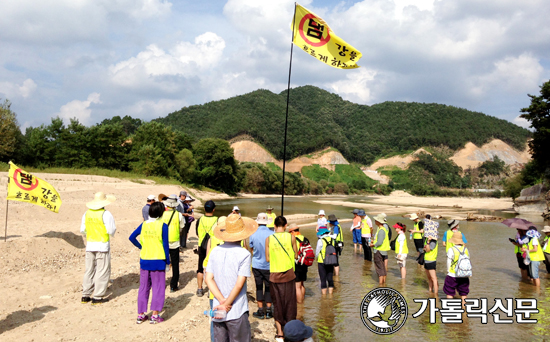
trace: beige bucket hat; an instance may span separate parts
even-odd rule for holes
[[[168,207],[172,208],[176,208],[178,204],[178,199],[177,195],[173,194],[169,196],[168,197],[164,202],[164,204]]]
[[[114,195],[106,195],[102,192],[96,192],[94,196],[94,200],[91,201],[86,203],[86,205],[89,209],[96,210],[100,209],[111,203],[115,201],[116,199]]]
[[[386,217],[385,214],[379,214],[374,217],[374,220],[380,223],[387,223]]]
[[[237,214],[230,214],[224,221],[220,220],[217,225],[214,229],[214,236],[219,239],[225,241],[229,242],[240,241],[245,239],[252,235],[258,228],[258,224],[255,220],[246,217],[242,217]]]
[[[415,213],[411,214],[410,215],[410,220],[415,220],[419,218],[417,214]]]

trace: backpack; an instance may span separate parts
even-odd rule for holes
[[[396,241],[398,237],[397,236],[394,240],[390,241],[390,249],[394,251],[396,250]]]
[[[327,243],[327,244],[323,261],[323,264],[329,266],[334,266],[338,265],[338,259],[337,252],[333,244],[332,243],[332,239],[329,241],[324,238],[323,238]]]
[[[219,219],[218,217],[215,223],[214,223],[206,233],[204,238],[203,239],[201,244],[200,247],[201,248],[205,251],[207,250],[208,242],[210,239],[210,233],[213,233],[212,228],[218,223]],[[197,236],[198,234],[198,227],[200,223],[200,219],[199,219],[196,224],[197,224]]]
[[[453,246],[453,250],[454,248],[460,254],[457,261],[455,266],[455,270],[456,278],[464,278],[471,277],[472,275],[472,267],[470,257],[465,253],[466,249],[464,247],[464,251],[460,251],[456,246]]]
[[[312,265],[315,259],[315,255],[312,247],[308,239],[304,237],[303,241],[297,238],[295,239],[300,243],[300,247],[298,253],[298,258],[296,262],[297,263],[301,265],[310,266]]]

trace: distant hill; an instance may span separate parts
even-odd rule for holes
[[[356,104],[344,100],[339,96],[313,86],[305,86],[291,89],[288,130],[287,160],[328,147],[333,147],[339,150],[348,161],[369,165],[378,157],[408,152],[424,146],[434,146],[445,145],[454,150],[463,148],[468,141],[480,146],[494,139],[499,139],[519,150],[524,150],[526,141],[530,135],[529,131],[507,121],[476,112],[447,105],[399,102],[386,102],[370,106]],[[249,134],[279,160],[283,158],[283,140],[286,105],[286,90],[279,94],[266,90],[259,90],[224,100],[184,108],[156,120],[197,138],[214,137],[228,140],[242,134]]]

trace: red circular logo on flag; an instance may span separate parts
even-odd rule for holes
[[[38,178],[34,177],[33,176],[29,174],[25,174],[21,172],[22,170],[17,168],[14,172],[13,179],[16,185],[23,190],[27,191],[31,191],[35,189],[38,185]]]
[[[310,13],[303,17],[300,23],[298,28],[300,35],[305,42],[312,46],[316,47],[320,47],[328,43],[330,39],[330,29],[326,26],[320,24],[312,19],[316,19],[318,18],[314,15]],[[304,32],[304,26],[308,22],[307,36]],[[319,39],[319,42],[312,42],[308,37]],[[322,37],[323,32],[326,28],[326,37]],[[311,25],[312,21],[316,25]]]

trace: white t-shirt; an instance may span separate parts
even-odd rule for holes
[[[321,227],[325,227],[327,226],[327,222],[328,222],[326,218],[324,217],[320,218],[319,217],[317,224],[317,230]]]

